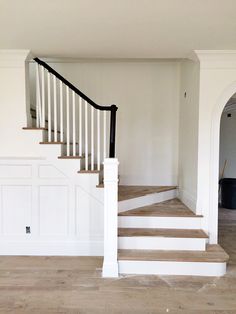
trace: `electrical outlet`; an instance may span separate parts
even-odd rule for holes
[[[26,234],[30,234],[31,233],[30,226],[26,226]]]

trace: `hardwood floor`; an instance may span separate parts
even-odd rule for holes
[[[220,243],[230,256],[227,274],[222,278],[200,277],[168,276],[124,276],[118,279],[101,279],[102,258],[98,257],[0,257],[0,313],[33,314],[66,313],[70,314],[99,313],[157,314],[161,313],[202,314],[236,314],[236,212],[221,210],[220,215]]]
[[[202,217],[202,215],[197,215],[194,213],[182,203],[177,199],[174,199],[170,200],[159,203],[130,210],[119,213],[119,216],[141,216],[145,217],[146,216],[151,217],[149,216],[156,217]]]

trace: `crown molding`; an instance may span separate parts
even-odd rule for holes
[[[29,60],[32,59],[32,55],[30,51],[31,50],[12,50],[14,49],[8,50],[2,50],[4,49],[0,50],[0,67],[24,67],[24,63]]]
[[[183,59],[171,58],[121,58],[74,58],[54,57],[40,57],[39,55],[39,58],[46,62],[51,63],[152,63],[161,62],[181,62],[182,60]]]
[[[199,61],[200,63],[200,67],[203,69],[235,69],[236,67],[236,50],[194,50],[193,55],[195,55]]]

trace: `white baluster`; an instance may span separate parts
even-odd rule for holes
[[[100,170],[100,110],[97,110],[97,170]]]
[[[82,156],[82,99],[80,96],[79,101],[79,155]]]
[[[51,142],[51,76],[49,72],[47,74],[48,93],[48,142]]]
[[[85,103],[85,170],[88,170],[88,105],[86,100]]]
[[[63,88],[62,81],[60,81],[60,86],[59,84],[60,88],[60,141],[63,142],[63,133],[64,135],[63,125],[64,121],[63,120]]]
[[[42,123],[41,125],[41,100],[40,85],[39,68],[39,66],[36,62],[36,126],[37,128],[41,127]]]
[[[106,111],[104,111],[103,122],[103,151],[104,149],[103,153],[104,161],[106,157],[106,152],[107,150],[106,145],[107,145],[106,141],[107,143],[106,134]]]
[[[57,142],[57,87],[56,82],[57,84],[56,77],[56,76],[53,77],[53,81],[54,97],[54,142]]]
[[[41,67],[41,80],[42,96],[42,127],[45,128],[45,72],[44,67]]]
[[[67,150],[67,156],[70,156],[70,130],[69,117],[70,119],[69,114],[69,88],[67,85],[66,90],[66,108],[67,124],[66,126],[67,130],[67,138],[66,142]]]
[[[72,95],[72,124],[73,122],[72,129],[73,129],[72,131],[73,133],[72,132],[73,140],[72,138],[73,142],[73,156],[76,156],[76,133],[75,118],[75,93],[73,90]]]
[[[90,109],[91,107],[91,170],[94,170],[94,109],[91,105]]]

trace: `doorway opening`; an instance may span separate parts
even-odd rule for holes
[[[225,250],[229,254],[231,259],[234,258],[234,253],[236,246],[235,242],[236,236],[236,93],[229,100],[225,106],[222,113],[220,123],[220,134],[219,157],[219,200],[218,223],[218,237],[219,243]],[[236,255],[235,260],[236,262]]]

